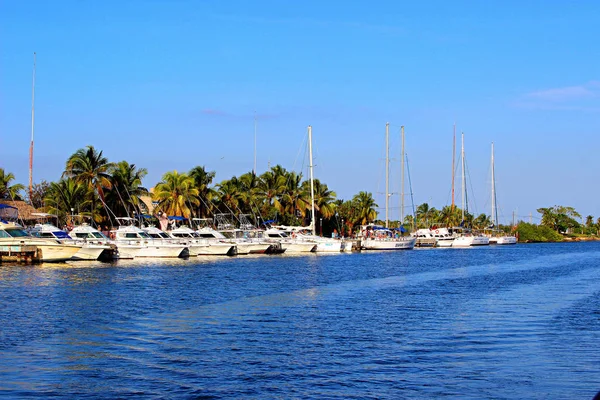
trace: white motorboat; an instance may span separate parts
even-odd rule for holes
[[[303,227],[280,225],[272,225],[271,227],[285,232],[293,239],[297,238],[306,241],[316,242],[317,246],[315,252],[320,253],[320,252],[335,253],[352,250],[352,242],[339,238],[330,238],[313,235],[311,232],[311,226]]]
[[[455,238],[454,234],[449,232],[450,231],[446,228],[435,227],[437,228],[432,229],[432,233],[436,241],[436,247],[451,247]]]
[[[31,236],[22,226],[16,223],[0,221],[0,251],[9,253],[14,252],[22,252],[31,249],[35,251],[34,258],[35,261],[49,262],[60,262],[70,260],[75,254],[81,250],[82,245],[62,243],[53,238],[39,238]]]
[[[518,240],[517,241],[517,237],[508,235],[501,235],[497,236],[492,236],[488,239],[490,244],[503,245],[516,244]]]
[[[106,243],[102,243],[95,241],[80,240],[71,236],[65,231],[49,223],[42,224],[36,224],[30,231],[33,236],[41,238],[54,239],[62,243],[69,244],[75,244],[81,246],[81,249],[71,258],[74,260],[97,260],[101,257],[107,259],[113,258],[113,252],[116,247]]]
[[[364,250],[408,250],[413,249],[416,243],[416,238],[409,236],[401,236],[399,232],[380,226],[371,224],[361,227],[361,248]]]
[[[490,244],[488,237],[482,235],[470,233],[471,232],[466,232],[456,237],[452,243],[452,247],[460,247],[481,246],[485,246]]]
[[[190,256],[221,255],[227,255],[232,256],[237,254],[237,248],[235,244],[229,243],[223,243],[202,238],[196,231],[186,226],[181,226],[166,232],[171,238],[179,240],[182,243],[188,245]]]
[[[315,241],[299,238],[298,237],[294,238],[288,235],[285,231],[274,228],[270,228],[265,231],[265,236],[270,239],[276,240],[280,243],[282,248],[285,250],[286,254],[291,253],[302,253],[315,252],[317,247],[317,243]]]
[[[115,242],[119,250],[120,258],[175,258],[180,256],[186,249],[186,245],[165,243],[159,240],[154,239],[141,229],[132,225],[127,226],[119,226],[118,229],[112,231],[115,237]]]
[[[83,224],[74,226],[74,227],[69,234],[73,239],[77,243],[83,242],[92,245],[105,245],[110,247],[110,251],[104,251],[101,255],[102,258],[105,254],[110,258],[116,259],[119,258],[118,249],[111,239],[104,235],[102,232],[86,223]]]

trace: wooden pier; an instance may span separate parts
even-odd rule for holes
[[[13,245],[11,246],[0,246],[0,263],[5,262],[28,263],[41,262],[41,252],[37,246],[27,245]]]
[[[434,238],[424,238],[420,237],[416,239],[415,247],[435,247],[437,242],[438,241]]]

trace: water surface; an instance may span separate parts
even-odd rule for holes
[[[30,266],[0,265],[0,395],[18,397],[114,398],[131,397],[164,398],[385,398],[540,399],[592,398],[600,388],[600,243],[563,243],[465,249],[425,249],[412,251],[330,255],[237,257],[189,260],[100,263],[79,262]]]

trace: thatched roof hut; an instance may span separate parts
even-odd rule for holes
[[[19,219],[26,221],[35,221],[37,217],[30,215],[39,211],[24,201],[0,200],[0,204],[4,204],[9,206],[14,207],[18,210],[18,215]]]

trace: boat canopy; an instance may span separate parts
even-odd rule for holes
[[[15,207],[5,204],[0,204],[0,219],[3,222],[7,223],[7,220],[16,220],[18,217],[18,209]]]
[[[180,216],[168,216],[168,219],[171,220],[182,221],[187,220],[187,218]]]

